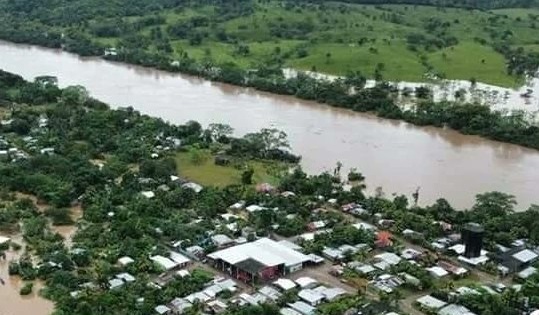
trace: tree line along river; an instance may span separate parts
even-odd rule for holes
[[[31,46],[0,42],[0,69],[19,74],[29,80],[40,75],[52,75],[58,77],[61,86],[84,85],[93,96],[113,106],[131,106],[143,113],[177,123],[195,120],[204,125],[214,122],[226,123],[232,126],[238,135],[268,127],[274,127],[287,132],[294,153],[301,155],[303,168],[310,173],[332,170],[338,161],[342,162],[345,170],[355,167],[366,176],[369,192],[381,185],[386,194],[401,193],[409,196],[420,186],[420,203],[428,204],[443,196],[457,207],[464,208],[470,205],[477,193],[497,190],[515,195],[523,210],[533,203],[539,203],[539,152],[514,145],[505,144],[438,128],[418,127],[403,122],[393,121],[287,97],[207,81],[192,77],[123,64],[114,63],[95,58],[83,58],[64,52]]]

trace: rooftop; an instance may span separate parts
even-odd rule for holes
[[[313,307],[304,302],[298,301],[294,303],[289,303],[288,306],[294,310],[295,310],[304,315],[314,315],[316,311],[316,308]]]
[[[438,309],[446,305],[447,303],[431,296],[430,295],[426,295],[416,299],[418,300],[415,301],[424,307],[431,309]]]
[[[306,288],[311,287],[319,283],[315,279],[308,277],[301,277],[295,280],[295,282],[302,288]]]
[[[441,309],[438,313],[440,315],[476,315],[470,311],[470,310],[463,306],[455,304],[449,304]]]
[[[281,278],[276,281],[272,283],[277,286],[283,290],[286,291],[290,290],[296,287],[296,285],[293,280],[282,278]]]
[[[535,260],[539,257],[539,255],[533,251],[532,251],[528,249],[524,249],[524,250],[518,252],[512,255],[513,258],[523,263],[529,263]]]
[[[233,265],[251,259],[260,263],[266,266],[277,266],[283,264],[286,266],[294,266],[309,261],[309,257],[305,255],[267,238],[262,238],[256,241],[239,245],[209,254],[208,257],[215,259],[219,259]]]
[[[299,290],[298,297],[314,306],[323,300],[324,300],[325,296],[321,293],[315,290],[311,289],[304,289],[300,291]]]

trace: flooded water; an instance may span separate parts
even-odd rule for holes
[[[35,280],[32,294],[25,296],[20,296],[19,291],[24,284],[24,282],[18,277],[10,277],[8,273],[8,268],[10,260],[17,260],[24,251],[24,244],[20,235],[9,235],[13,241],[23,246],[19,251],[8,250],[6,253],[6,259],[4,260],[0,257],[0,277],[5,281],[4,285],[0,284],[0,315],[46,315],[52,313],[54,306],[52,302],[43,298],[38,294],[43,285]]]
[[[482,103],[489,106],[495,110],[505,111],[522,110],[534,116],[539,115],[539,78],[528,78],[523,86],[514,89],[501,87],[478,82],[473,84],[469,81],[461,80],[432,80],[428,83],[414,82],[393,82],[392,84],[396,85],[400,91],[407,90],[412,92],[419,87],[429,87],[433,94],[434,101],[455,101],[457,92],[461,94],[460,100]],[[340,77],[309,71],[301,72],[314,78],[319,79],[332,81]],[[284,73],[286,77],[295,77],[299,72],[292,69],[284,69]],[[401,104],[406,105],[414,98],[405,97],[401,97]],[[377,83],[373,80],[368,80],[365,87],[373,87]]]
[[[91,58],[81,58],[65,52],[0,42],[0,69],[20,74],[28,80],[40,75],[57,75],[61,86],[80,84],[87,87],[92,95],[114,106],[131,106],[144,113],[176,123],[196,120],[205,125],[214,122],[230,123],[239,135],[266,127],[275,127],[287,132],[294,152],[301,155],[303,168],[311,173],[333,169],[338,161],[342,161],[344,170],[355,167],[365,175],[370,192],[380,185],[387,194],[394,192],[410,195],[420,186],[420,203],[430,203],[443,196],[456,206],[466,207],[472,204],[475,194],[495,190],[516,195],[521,208],[539,202],[539,152],[512,145],[504,144],[437,128],[424,128],[309,102],[206,81],[201,79]]]

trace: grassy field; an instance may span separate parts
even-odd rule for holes
[[[237,166],[232,164],[228,166],[219,166],[214,163],[214,156],[206,153],[204,157],[195,163],[190,153],[186,152],[182,152],[177,154],[176,158],[178,174],[183,177],[203,185],[216,185],[222,187],[233,184],[240,184],[242,171],[247,166],[252,167],[254,171],[253,180],[255,184],[263,183],[278,184],[278,177],[277,173],[287,169],[284,165],[277,164],[274,162],[250,161],[245,164]]]
[[[158,13],[166,19],[163,25],[144,27],[136,32],[138,36],[150,38],[153,31],[158,27],[173,48],[172,54],[179,57],[183,52],[200,61],[210,59],[218,63],[232,62],[243,68],[250,68],[278,61],[284,67],[291,67],[304,70],[315,70],[329,74],[344,75],[350,70],[359,71],[371,79],[378,64],[383,64],[382,76],[389,80],[424,81],[426,76],[434,74],[446,78],[467,80],[474,78],[479,81],[502,86],[514,87],[522,83],[522,79],[507,75],[505,57],[492,48],[502,34],[507,34],[503,41],[514,48],[522,47],[525,51],[539,51],[538,21],[539,9],[508,9],[488,11],[399,5],[385,5],[381,6],[334,3],[321,7],[315,5],[287,8],[279,2],[271,1],[263,3],[254,2],[252,13],[222,18],[213,6],[199,5],[176,9],[164,10]],[[456,42],[444,47],[417,45],[410,47],[409,35],[421,35],[431,40],[446,37],[456,38]],[[189,32],[182,38],[169,33],[170,26],[177,24],[189,25]],[[88,34],[105,45],[118,46],[122,37],[98,38],[88,30]],[[191,21],[201,17],[209,20],[202,25],[193,25]],[[190,39],[191,34],[200,34],[201,42],[193,43]],[[127,22],[132,23],[146,16],[123,18]],[[238,46],[248,46],[248,52],[238,53]],[[145,49],[153,50],[157,49],[151,45]],[[217,34],[226,34],[225,39]]]

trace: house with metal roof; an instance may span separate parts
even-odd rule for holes
[[[305,264],[310,261],[309,257],[284,245],[267,238],[261,238],[259,240],[231,247],[209,254],[207,257],[211,259],[214,267],[223,271],[227,272],[232,276],[240,280],[247,282],[252,282],[258,280],[267,281],[302,269]]]

